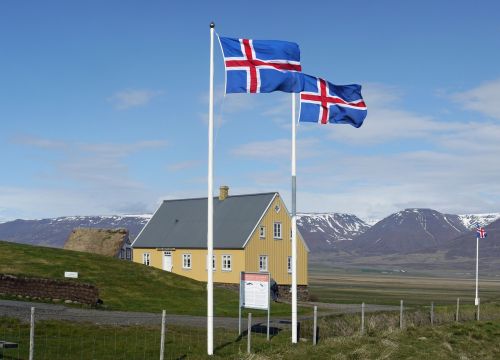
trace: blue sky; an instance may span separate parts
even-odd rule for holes
[[[324,77],[335,84],[360,83],[369,113],[360,130],[344,125],[301,124],[298,129],[298,211],[311,212],[351,212],[360,216],[380,218],[406,207],[428,207],[448,213],[500,212],[500,22],[498,1],[360,1],[356,2],[320,1],[189,2],[185,1],[4,1],[0,2],[0,149],[3,159],[0,180],[0,220],[76,215],[145,213],[154,211],[161,199],[206,196],[209,23],[215,20],[217,33],[225,36],[296,41],[300,45],[303,72]],[[223,95],[224,75],[220,49],[215,48],[216,101],[215,186],[228,185],[232,194],[279,190],[289,204],[290,188],[290,94]]]

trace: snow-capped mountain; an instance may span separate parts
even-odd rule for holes
[[[347,244],[347,249],[363,254],[378,254],[405,253],[425,251],[427,249],[439,246],[444,243],[465,233],[467,229],[457,215],[443,214],[437,211],[430,209],[405,209],[405,210],[395,213],[380,221],[363,233],[355,238],[350,244]]]
[[[427,251],[432,248],[449,249],[460,242],[451,241],[465,234],[478,223],[483,227],[500,220],[500,213],[457,215],[444,214],[430,209],[407,209],[391,215],[379,221],[372,218],[363,220],[353,214],[333,213],[299,213],[297,221],[299,230],[313,253],[318,252],[341,250],[362,254],[385,254]],[[79,227],[104,228],[125,228],[129,230],[131,239],[134,239],[152,215],[83,216],[72,216],[35,220],[17,220],[0,223],[0,240],[57,247],[62,247],[73,229]]]
[[[331,213],[302,213],[297,215],[297,225],[299,230],[310,248],[313,252],[325,250],[333,250],[339,241],[350,241],[356,236],[366,231],[370,226],[353,214]]]
[[[3,223],[0,224],[0,239],[15,242],[56,247],[62,247],[73,229],[78,227],[101,228],[126,228],[129,232],[130,238],[134,239],[152,215],[147,214],[143,215],[103,216],[72,216],[47,219],[33,220],[16,220]]]
[[[479,224],[481,226],[486,226],[492,223],[498,219],[500,219],[500,213],[491,213],[489,214],[472,214],[458,215],[464,226],[468,229],[472,229],[476,227],[476,224]]]
[[[370,217],[363,217],[361,218],[360,218],[363,222],[370,226],[372,226],[379,222],[381,220],[380,218]]]
[[[474,258],[476,255],[476,232],[474,229],[473,231],[469,231],[447,243],[443,250],[447,251],[447,257],[465,257]],[[479,250],[479,258],[500,258],[500,219],[496,220],[484,227],[488,235],[486,239],[480,239]]]

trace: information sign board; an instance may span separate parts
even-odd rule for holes
[[[269,309],[270,278],[269,273],[246,273],[242,272],[240,279],[240,301],[241,307],[265,310]]]

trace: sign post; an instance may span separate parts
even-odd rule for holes
[[[241,272],[240,277],[240,289],[239,312],[239,334],[241,334],[241,309],[246,308],[262,310],[268,310],[267,323],[267,340],[270,339],[270,281],[270,273],[259,273]]]

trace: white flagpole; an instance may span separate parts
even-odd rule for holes
[[[292,253],[292,343],[297,343],[297,243],[296,220],[296,118],[295,110],[296,106],[296,98],[295,93],[292,93],[292,166],[291,173],[292,177]]]
[[[207,214],[208,214],[207,221],[207,351],[208,355],[213,355],[213,273],[212,269],[213,247],[213,131],[214,127],[213,110],[214,104],[213,100],[214,76],[214,63],[213,58],[214,36],[214,29],[215,25],[212,21],[210,24],[210,73],[209,106],[209,123],[208,146],[208,190],[207,201],[208,205]]]
[[[479,247],[479,236],[476,236],[476,282],[475,301],[475,305],[477,306],[479,305],[478,288],[478,269]]]

